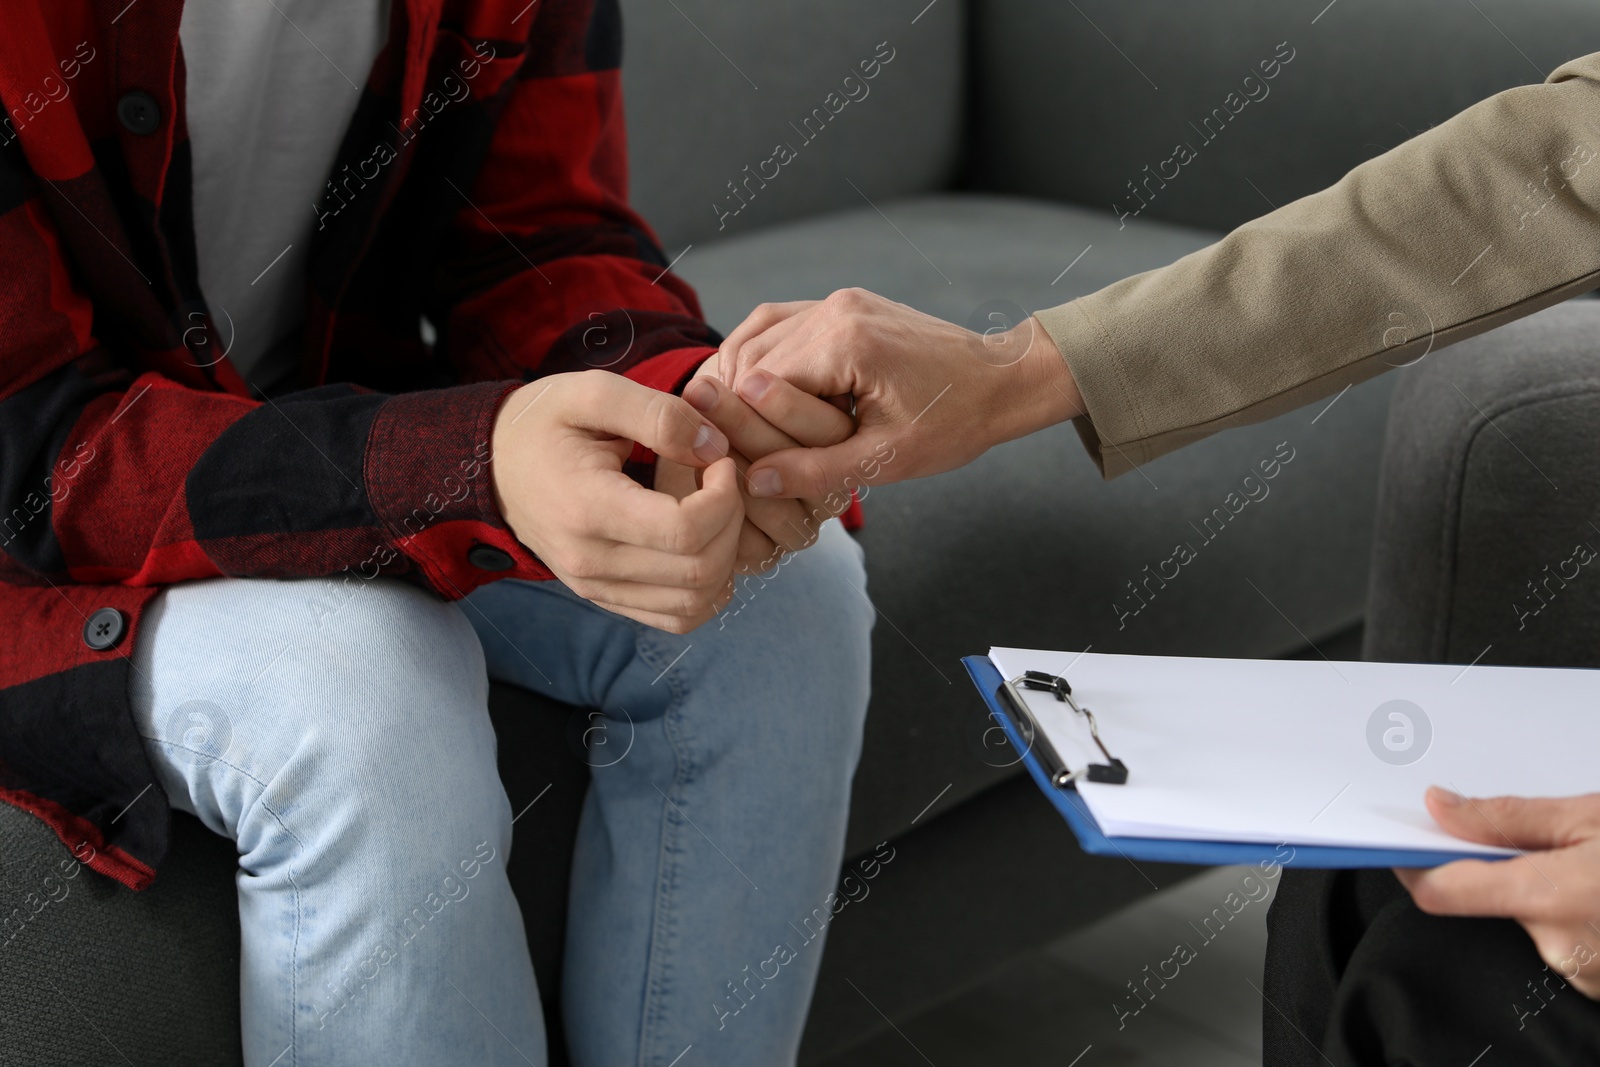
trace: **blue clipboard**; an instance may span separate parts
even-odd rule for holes
[[[1074,785],[1055,787],[1037,754],[1024,741],[1020,731],[999,700],[998,692],[1004,680],[988,656],[969,656],[961,660],[994,718],[999,723],[1033,780],[1070,826],[1085,853],[1136,860],[1212,866],[1273,864],[1313,869],[1406,867],[1410,868],[1432,867],[1460,859],[1493,859],[1477,853],[1424,850],[1352,848],[1297,844],[1289,841],[1279,846],[1245,842],[1220,842],[1128,837],[1110,838],[1103,834]]]

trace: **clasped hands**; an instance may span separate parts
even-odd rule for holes
[[[1035,345],[1031,319],[1014,335],[985,337],[859,290],[845,290],[823,301],[762,305],[741,325],[676,398],[602,370],[553,375],[521,387],[504,402],[493,429],[491,476],[499,511],[520,541],[575,593],[608,610],[673,633],[686,633],[713,617],[734,595],[734,575],[768,569],[786,552],[802,550],[816,540],[821,522],[843,510],[851,488],[934,473],[968,463],[989,446],[1067,417],[1054,410],[1076,396],[1054,344]],[[657,453],[654,490],[645,489],[623,472],[635,441]]]
[[[812,499],[752,499],[744,473],[751,462],[777,450],[838,444],[854,433],[854,421],[838,405],[792,390],[767,405],[760,416],[717,379],[715,359],[709,359],[678,398],[599,370],[552,375],[519,388],[503,404],[493,429],[491,474],[496,502],[511,531],[570,589],[597,605],[662,630],[683,634],[708,621],[734,597],[734,576],[770,569],[786,552],[801,551],[815,541],[822,522],[837,512]],[[623,471],[636,441],[658,454],[652,492]]]

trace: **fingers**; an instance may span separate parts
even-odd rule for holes
[[[583,391],[565,419],[574,429],[632,440],[676,462],[695,467],[705,467],[726,456],[730,448],[725,435],[681,398],[655,390],[610,372],[590,371],[574,375],[575,381],[571,388]]]
[[[1433,915],[1515,918],[1538,911],[1548,896],[1551,885],[1530,858],[1522,857],[1503,861],[1462,860],[1427,870],[1397,870],[1396,874],[1420,909]]]
[[[745,514],[736,554],[735,571],[739,573],[758,573],[775,564],[781,553],[801,550],[814,541],[817,523],[804,524],[805,508],[794,500],[745,500]],[[697,471],[667,459],[657,459],[655,489],[681,499],[697,490]],[[686,566],[682,559],[663,552],[628,547],[628,551],[640,554],[635,569],[646,574],[629,574],[624,577],[648,577],[647,567],[652,565],[675,577]],[[736,448],[732,456],[741,471],[749,465]],[[690,383],[685,395],[693,399],[693,386],[707,384],[709,379],[702,378]],[[736,405],[748,412],[748,408],[729,392],[727,406]],[[695,583],[668,579],[661,583],[685,587]],[[749,413],[750,419],[757,424],[765,425],[759,416]],[[792,446],[792,440],[767,428],[774,434]],[[615,569],[618,562],[608,559],[606,566]],[[731,435],[737,443],[739,434]]]
[[[880,445],[866,439],[863,434],[857,433],[846,441],[826,448],[792,448],[773,453],[752,464],[746,474],[746,488],[753,498],[809,498],[820,499],[870,483],[879,474],[883,462]]]
[[[585,548],[569,552],[561,561],[545,561],[564,583],[586,598],[604,582],[639,583],[671,588],[690,589],[715,588],[726,576],[721,573],[709,549],[690,556],[610,542],[597,542]]]
[[[666,632],[680,635],[689,633],[716,616],[733,596],[731,590],[716,607],[690,617],[671,616],[599,601],[592,601],[596,605],[614,613]]]
[[[1421,909],[1432,914],[1515,918],[1533,931],[1539,923],[1587,925],[1600,892],[1596,832],[1600,825],[1600,794],[1566,798],[1467,798],[1434,786],[1427,794],[1427,807],[1443,828],[1463,839],[1527,850],[1514,859],[1497,862],[1470,860],[1448,864],[1431,870],[1395,872]]]
[[[728,383],[735,386],[740,378],[785,342],[797,337],[809,338],[814,332],[815,309],[807,308],[789,317],[773,323],[767,329],[748,338],[733,353],[733,369],[734,379]]]
[[[587,592],[579,592],[588,600],[662,629],[671,629],[658,621],[651,621],[639,616],[653,616],[656,620],[675,619],[701,619],[725,604],[732,595],[731,572],[728,579],[708,589],[669,588],[646,582],[601,581],[586,583]]]
[[[819,514],[813,515],[806,502],[784,499],[749,500],[746,505],[747,521],[759,528],[772,547],[756,570],[762,570],[776,563],[780,553],[798,552],[807,548],[816,541],[821,522],[832,516],[822,507],[815,509]]]
[[[805,393],[763,371],[756,371],[741,382],[740,391],[750,390],[747,396],[734,392],[709,375],[695,378],[684,390],[684,399],[726,433],[734,452],[756,460],[776,450],[798,446],[827,446],[847,439],[856,428],[850,414],[829,401]],[[762,404],[759,411],[746,401],[753,399]]]
[[[1524,928],[1532,939],[1540,955],[1552,970],[1590,999],[1600,999],[1600,969],[1594,965],[1600,955],[1593,946],[1595,940],[1593,929],[1585,922],[1572,925],[1524,922]]]
[[[730,382],[736,389],[756,363],[813,396],[863,395],[862,380],[882,378],[883,361],[898,350],[902,357],[914,354],[919,364],[929,355],[947,357],[952,340],[965,360],[972,336],[969,330],[923,315],[863,289],[838,289],[825,300],[742,343],[737,354],[737,377]]]
[[[1567,798],[1526,798],[1514,797],[1468,798],[1434,785],[1425,795],[1428,809],[1440,826],[1454,836],[1484,844],[1525,849],[1547,849],[1560,848],[1593,835],[1600,826],[1600,794]]]
[[[701,551],[731,524],[735,524],[744,515],[735,460],[724,457],[704,470],[701,488],[678,501],[668,494],[645,489],[619,471],[599,471],[582,483],[587,492],[584,503],[586,524],[602,538],[626,544],[689,556]]]
[[[1539,851],[1507,861],[1462,860],[1425,871],[1396,871],[1420,909],[1438,915],[1513,917],[1537,914],[1550,906],[1556,888],[1549,870],[1566,864],[1562,856],[1545,850],[1561,849],[1592,836],[1593,816],[1599,797],[1553,798],[1466,798],[1435,785],[1427,792],[1426,804],[1438,824],[1456,837],[1485,844]]]
[[[726,434],[733,452],[754,459],[783,448],[794,447],[800,443],[755,412],[747,403],[717,379],[702,375],[692,380],[684,389],[684,398],[698,411],[708,418]]]
[[[725,435],[682,400],[604,371],[551,375],[540,389],[519,389],[495,419],[496,500],[519,539],[578,595],[643,623],[681,633],[708,619],[731,597],[736,548],[745,522],[739,473]],[[622,472],[633,441],[657,451],[659,491],[645,488]]]
[[[848,412],[830,401],[806,392],[765,370],[757,369],[747,373],[738,384],[737,393],[763,420],[782,431],[802,446],[822,447],[843,442],[855,432],[855,423]]]
[[[718,350],[718,377],[729,385],[734,384],[738,368],[736,357],[742,345],[755,336],[815,305],[817,301],[796,301],[784,303],[768,303],[757,306],[744,321],[729,334]]]
[[[759,573],[775,562],[779,548],[752,515],[751,510],[747,505],[747,516],[741,530],[736,555],[735,572],[741,574]]]
[[[621,615],[673,633],[686,633],[711,618],[732,598],[736,551],[746,525],[741,513],[700,552],[690,557],[692,584],[684,589],[666,586],[653,575],[642,581],[621,580],[611,577],[588,579],[557,573],[579,595]],[[731,459],[708,468],[704,480],[722,482],[721,491],[737,494]]]

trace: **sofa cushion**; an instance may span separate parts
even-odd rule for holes
[[[851,852],[903,831],[937,797],[931,815],[1015,772],[1013,755],[986,745],[994,736],[957,660],[995,644],[1121,652],[1256,657],[1280,655],[1354,625],[1361,616],[1389,379],[1381,378],[1352,389],[1323,413],[1321,404],[1205,441],[1107,484],[1066,425],[999,447],[963,470],[927,480],[870,488],[865,501],[869,591],[880,612],[874,639],[874,696],[852,815]],[[961,324],[1009,302],[1031,310],[1093,290],[1125,275],[1160,265],[1213,239],[1210,233],[1154,223],[1122,230],[1106,213],[1010,198],[946,195],[877,204],[752,235],[693,249],[678,268],[699,290],[713,324],[727,330],[761,299],[819,297],[840,286],[861,285]],[[1196,555],[1165,582],[1159,575],[1183,542]],[[1293,450],[1271,479],[1261,479],[1258,465]]]
[[[660,235],[670,258],[689,243],[863,201],[855,188],[877,200],[946,185],[955,167],[964,101],[964,3],[905,0],[865,5],[844,0],[812,0],[806,4],[717,3],[712,0],[622,0],[626,49],[623,65],[635,205]],[[788,145],[793,155],[774,155],[780,145]],[[863,78],[862,62],[875,77]],[[729,189],[737,183],[743,201]]]
[[[1600,7],[1589,0],[1409,0],[1405,3],[1245,0],[1198,4],[1182,0],[1080,0],[1072,5],[1020,0],[978,0],[972,13],[974,45],[972,153],[981,187],[1085,203],[1107,213],[1139,206],[1128,187],[1156,174],[1181,141],[1195,149],[1195,159],[1164,167],[1172,181],[1153,180],[1147,209],[1129,226],[1161,218],[1228,229],[1268,209],[1323,188],[1351,168],[1497,91],[1542,79],[1567,59],[1600,50]],[[1272,67],[1281,43],[1294,58]],[[1262,81],[1262,61],[1277,76]]]

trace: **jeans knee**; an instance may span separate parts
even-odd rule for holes
[[[456,606],[410,586],[394,582],[371,582],[317,615],[300,653],[308,666],[326,673],[344,693],[343,698],[362,715],[374,715],[386,720],[411,712],[421,714],[426,703],[458,704],[469,698],[475,704],[486,698],[487,684],[481,648],[474,631]]]
[[[272,713],[263,700],[292,722],[279,732],[279,759],[271,788],[281,801],[314,792],[306,787],[317,776],[347,783],[346,800],[372,817],[384,811],[405,812],[407,818],[426,820],[431,812],[476,809],[474,822],[498,815],[504,801],[496,773],[494,732],[487,711],[487,679],[479,639],[458,608],[418,589],[394,581],[367,581],[351,589],[332,582],[296,583],[310,621],[281,634],[282,653],[257,684],[256,714]]]
[[[433,829],[500,830],[510,817],[498,779],[482,652],[475,634],[458,609],[419,589],[393,582],[263,581],[220,579],[174,585],[152,602],[133,653],[130,700],[160,782],[179,807],[197,812],[216,831],[256,842],[276,836],[275,822],[299,835],[326,829],[339,841],[396,818],[408,820],[412,835]],[[432,818],[455,821],[428,826]]]

